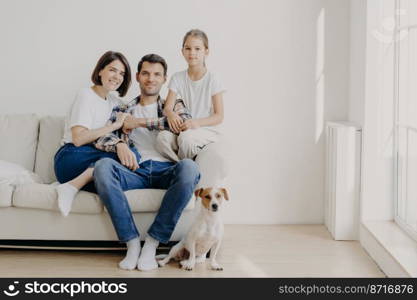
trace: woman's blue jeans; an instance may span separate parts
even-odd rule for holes
[[[135,189],[166,189],[160,208],[153,223],[148,231],[148,235],[163,243],[167,243],[171,236],[182,212],[189,201],[200,178],[200,174],[197,164],[193,161],[189,159],[184,159],[177,163],[169,162],[163,162],[148,160],[140,164],[140,168],[135,171],[130,170],[111,158],[103,158],[95,163],[94,172],[94,179],[97,191],[108,211],[120,241],[125,242],[140,236],[136,226],[126,197],[124,191]]]
[[[78,147],[71,143],[67,143],[58,150],[54,158],[54,169],[57,180],[61,183],[67,182],[78,176],[88,168],[93,167],[97,161],[103,158],[109,158],[119,162],[119,159],[116,153],[102,151],[95,148],[94,145],[90,144]],[[82,188],[83,190],[96,193],[94,182],[91,182]],[[135,147],[129,148],[135,153],[138,163],[140,160],[140,156]]]

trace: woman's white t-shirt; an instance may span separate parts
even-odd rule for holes
[[[72,137],[71,128],[75,126],[81,126],[90,129],[97,129],[105,126],[107,121],[110,119],[111,113],[115,106],[121,103],[120,99],[116,96],[112,94],[109,94],[106,100],[97,95],[91,87],[87,88],[84,88],[79,91],[66,118],[64,136],[62,144],[68,143],[72,143]]]
[[[185,104],[190,111],[193,119],[204,118],[211,116],[213,113],[213,109],[212,96],[225,91],[219,80],[217,78],[212,72],[208,71],[206,73],[200,80],[194,81],[189,78],[187,70],[175,73],[172,77],[169,84],[169,89],[176,93],[177,97],[183,99]]]

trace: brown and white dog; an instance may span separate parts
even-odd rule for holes
[[[228,194],[225,188],[201,188],[195,191],[196,197],[200,197],[202,201],[201,209],[188,233],[179,243],[172,247],[167,257],[157,262],[162,267],[172,259],[179,261],[183,269],[188,270],[192,270],[196,263],[201,263],[205,261],[207,253],[211,250],[210,255],[210,263],[211,269],[220,271],[224,269],[216,262],[216,256],[221,244],[224,230],[224,226],[219,213],[223,200],[229,200]]]

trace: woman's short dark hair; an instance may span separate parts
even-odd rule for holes
[[[125,96],[130,86],[131,82],[131,72],[129,64],[127,60],[124,55],[119,52],[109,51],[105,52],[98,61],[96,66],[92,74],[91,79],[94,84],[98,85],[102,85],[101,79],[99,75],[99,72],[112,62],[118,60],[124,65],[125,69],[123,80],[122,84],[120,86],[117,90],[121,97]]]
[[[140,61],[139,60],[137,71],[138,69],[138,73],[140,73],[142,66],[144,62],[155,63],[159,63],[163,66],[164,70],[164,74],[166,77],[167,73],[167,64],[164,58],[156,54],[150,54],[143,56]]]

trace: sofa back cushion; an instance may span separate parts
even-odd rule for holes
[[[43,182],[48,184],[56,181],[54,170],[54,158],[55,154],[59,148],[63,135],[64,130],[65,118],[63,117],[51,116],[47,116],[40,119],[40,125],[38,146],[36,152],[35,173],[41,177]]]
[[[39,128],[39,120],[35,114],[13,114],[11,115],[0,115],[0,139],[1,143],[0,150],[0,159],[18,164],[30,171],[34,171],[34,167],[35,155],[37,144]]]

